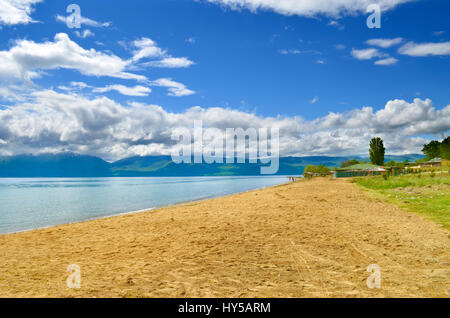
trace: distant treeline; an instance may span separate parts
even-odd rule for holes
[[[386,149],[384,147],[382,138],[377,137],[372,139],[369,146],[369,152],[370,158],[369,163],[377,165],[383,165],[389,167],[399,167],[403,168],[411,161],[407,158],[402,161],[394,160],[386,161],[385,153]],[[442,142],[436,141],[431,141],[429,144],[425,144],[422,150],[426,158],[418,158],[414,161],[418,163],[428,161],[437,158],[441,158],[450,160],[450,137],[446,137]],[[333,170],[339,169],[338,165],[331,168],[331,166],[323,165],[308,165],[305,169],[305,173],[316,174],[326,174]],[[344,168],[359,164],[368,164],[367,160],[350,159],[342,161],[339,167]]]

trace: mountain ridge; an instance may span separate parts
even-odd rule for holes
[[[263,165],[259,163],[231,164],[175,164],[169,156],[138,156],[121,159],[114,162],[108,162],[98,157],[71,153],[61,153],[57,154],[21,155],[0,157],[0,177],[20,178],[47,177],[155,177],[198,176],[255,176],[260,175],[260,169]],[[318,165],[322,164],[330,167],[339,166],[342,162],[350,159],[365,160],[369,158],[358,156],[316,156],[294,157],[281,157],[277,175],[299,175],[303,173],[305,167],[311,164]],[[417,154],[400,156],[386,156],[386,161],[394,160],[399,161],[409,160],[414,161],[425,156]]]

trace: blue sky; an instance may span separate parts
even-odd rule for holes
[[[280,1],[278,5],[266,0],[200,0],[59,1],[17,0],[23,5],[0,17],[0,62],[4,62],[0,103],[0,154],[72,151],[112,158],[165,153],[171,149],[167,137],[175,122],[189,126],[189,119],[201,118],[210,126],[258,126],[269,123],[281,127],[282,155],[337,155],[363,153],[372,135],[384,137],[391,153],[417,153],[425,141],[444,138],[450,128],[450,31],[448,15],[450,2],[442,0],[360,1],[360,5],[335,6],[333,0],[328,4],[308,4],[312,1]],[[381,29],[369,29],[366,24],[366,3],[380,3],[383,7]],[[65,9],[72,3],[79,4],[82,17],[90,19],[78,29],[70,29],[62,19],[69,15]],[[65,128],[53,127],[55,120],[65,122]],[[77,53],[70,51],[74,44],[81,50]],[[151,122],[134,122],[147,116]],[[62,111],[64,103],[75,104]],[[133,132],[129,121],[138,129]],[[385,3],[398,3],[388,8]]]

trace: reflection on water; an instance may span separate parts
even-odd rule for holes
[[[86,220],[182,202],[220,196],[279,184],[287,181],[285,177],[277,176],[265,176],[263,177],[193,177],[171,178],[68,178],[60,179],[56,178],[28,179],[0,179],[0,233],[8,233]]]

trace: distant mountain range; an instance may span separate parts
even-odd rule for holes
[[[124,159],[111,163],[97,157],[67,153],[59,154],[23,155],[4,157],[0,157],[0,177],[130,177],[168,176],[172,177],[179,176],[253,176],[260,175],[261,164],[177,164],[173,162],[170,156],[159,156],[133,157]],[[308,157],[280,157],[280,167],[277,175],[301,175],[307,165],[318,165],[322,164],[331,167],[339,166],[342,162],[350,159],[367,160],[369,159],[357,156],[341,157],[312,156]],[[412,162],[425,157],[417,154],[401,156],[386,156],[386,160],[403,161],[407,159]]]

